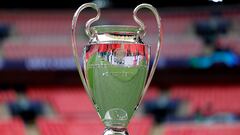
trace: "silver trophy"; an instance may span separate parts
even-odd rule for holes
[[[161,40],[161,26],[160,17],[156,9],[151,4],[141,4],[134,9],[133,16],[134,20],[141,26],[115,25],[103,25],[90,27],[91,24],[100,18],[100,10],[95,3],[87,3],[80,6],[74,14],[72,22],[72,44],[73,52],[78,71],[84,87],[95,108],[105,126],[105,130],[103,135],[128,135],[127,127],[129,122],[137,108],[151,81],[153,76],[160,56]],[[149,68],[151,53],[150,54],[151,46],[144,43],[142,40],[145,35],[145,24],[137,16],[137,12],[143,8],[148,8],[155,16],[158,27],[158,40],[156,52],[151,70],[149,72]],[[79,58],[76,41],[76,28],[78,16],[82,10],[89,7],[95,9],[97,12],[97,16],[87,21],[85,31],[89,39],[88,44],[84,47],[82,59]],[[83,71],[81,64],[79,63],[83,63]],[[88,134],[92,134],[90,130]]]

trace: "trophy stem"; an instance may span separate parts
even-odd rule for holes
[[[118,129],[114,128],[105,128],[105,130],[103,134],[104,135],[129,135],[127,129],[125,128]]]

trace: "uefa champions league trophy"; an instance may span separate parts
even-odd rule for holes
[[[91,24],[100,18],[100,9],[93,3],[87,3],[80,6],[74,14],[72,22],[72,47],[76,65],[85,89],[88,95],[95,107],[101,119],[105,126],[105,130],[103,135],[128,135],[127,127],[129,122],[137,108],[151,81],[159,59],[161,42],[161,24],[159,15],[156,9],[151,4],[141,4],[134,9],[133,18],[141,27],[121,25],[103,25],[90,27]],[[137,17],[137,13],[141,8],[146,8],[153,12],[157,21],[158,29],[158,39],[157,48],[152,68],[149,72],[149,68],[151,53],[150,55],[151,46],[143,43],[142,40],[145,34],[145,24]],[[82,10],[89,7],[95,9],[97,12],[97,16],[87,21],[85,31],[89,38],[89,43],[84,47],[83,51],[82,62],[80,61],[77,49],[76,39],[75,35],[78,16]],[[80,64],[80,63],[83,63],[83,72]],[[90,130],[88,134],[92,134]]]

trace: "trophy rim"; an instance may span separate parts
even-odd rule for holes
[[[140,27],[132,25],[98,25],[96,26],[92,26],[91,29],[92,32],[95,33],[99,34],[100,33],[130,33],[137,34],[144,33],[144,30]]]

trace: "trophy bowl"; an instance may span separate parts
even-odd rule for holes
[[[127,127],[129,122],[137,108],[151,81],[159,58],[161,36],[160,27],[160,18],[156,9],[152,6],[148,4],[142,4],[136,7],[133,14],[134,19],[141,27],[122,25],[103,25],[90,27],[91,24],[99,19],[100,15],[100,10],[94,3],[86,3],[79,7],[77,11],[75,12],[72,23],[72,41],[73,53],[75,58],[75,62],[78,68],[79,74],[86,91],[101,119],[105,126],[104,135],[128,135]],[[157,21],[159,32],[159,36],[156,53],[152,67],[149,73],[150,55],[151,46],[143,43],[142,39],[145,34],[145,27],[143,22],[136,16],[137,11],[142,8],[146,8],[151,10],[154,14]],[[86,24],[85,32],[89,37],[89,41],[83,49],[83,53],[82,60],[83,66],[80,65],[81,61],[78,56],[75,34],[75,30],[78,16],[81,11],[88,7],[90,7],[96,10],[98,14],[95,18],[90,19]]]

